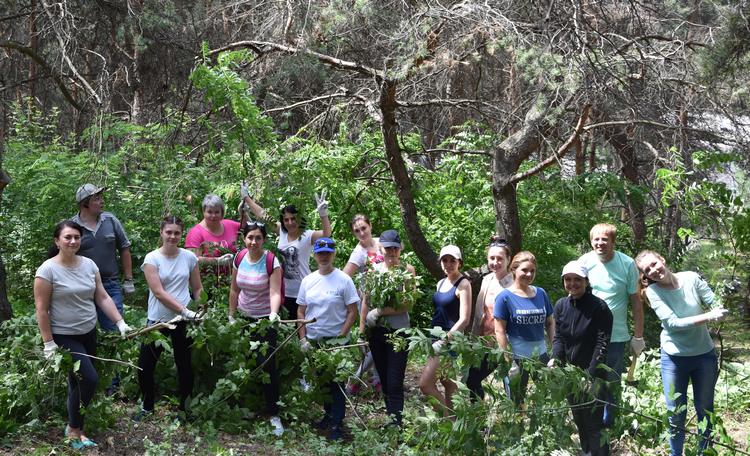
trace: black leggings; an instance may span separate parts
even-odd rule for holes
[[[192,392],[193,384],[193,372],[191,362],[191,350],[192,340],[188,338],[186,329],[187,325],[186,321],[177,322],[175,330],[161,329],[162,334],[168,335],[171,339],[175,362],[177,369],[180,394],[179,409],[185,411],[185,402]],[[144,344],[140,347],[139,366],[142,370],[138,374],[139,383],[143,398],[143,409],[151,412],[154,408],[155,396],[155,385],[154,378],[155,368],[160,355],[165,349],[153,343]],[[154,323],[149,320],[149,324]]]
[[[396,424],[401,425],[404,402],[404,379],[408,356],[408,348],[401,351],[395,351],[392,343],[388,340],[388,336],[392,331],[381,326],[376,326],[370,330],[368,341],[375,366],[379,375],[384,396],[387,414],[392,417]]]
[[[605,456],[609,454],[609,446],[607,440],[602,441],[603,434],[602,430],[604,426],[603,421],[603,406],[601,402],[595,403],[591,403],[595,397],[588,393],[583,393],[578,395],[568,395],[568,401],[571,406],[571,410],[578,432],[583,455],[598,456]],[[607,392],[603,386],[599,386],[596,390],[596,398],[602,401],[607,397]]]
[[[284,300],[283,305],[289,314],[288,317],[290,319],[297,319],[297,309],[298,311],[297,297],[285,297]]]
[[[86,407],[90,402],[94,394],[99,379],[98,374],[94,367],[92,358],[78,353],[96,356],[96,328],[88,333],[81,335],[67,335],[53,334],[53,339],[57,345],[72,352],[72,360],[81,362],[77,372],[68,372],[68,389],[67,406],[69,427],[83,429],[84,420],[80,412],[81,406]]]
[[[278,415],[279,412],[280,384],[276,355],[269,357],[277,349],[277,330],[270,325],[263,334],[256,332],[250,334],[249,341],[258,341],[262,344],[269,344],[264,355],[261,348],[249,352],[248,357],[256,359],[256,366],[263,364],[263,371],[269,375],[269,382],[264,382],[262,387],[264,396],[266,413],[272,416]],[[254,322],[258,320],[254,318],[247,318],[248,321]]]
[[[483,380],[487,378],[491,374],[498,368],[498,363],[489,360],[489,354],[485,354],[482,359],[481,363],[479,367],[470,367],[466,383],[466,385],[470,392],[470,399],[472,403],[484,399],[485,393],[482,384]]]

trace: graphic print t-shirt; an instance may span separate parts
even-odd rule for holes
[[[311,271],[309,263],[313,247],[311,241],[313,234],[313,230],[307,230],[303,232],[301,236],[293,241],[289,241],[287,233],[280,229],[278,244],[278,252],[283,258],[284,281],[285,297],[297,297],[301,281],[305,276],[309,275]]]

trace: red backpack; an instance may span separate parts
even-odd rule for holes
[[[271,251],[267,251],[266,258],[266,270],[269,280],[273,270],[274,261],[276,257]],[[234,262],[235,267],[238,268],[242,260],[248,252],[247,248],[244,248],[235,255]],[[282,305],[285,298],[285,290],[284,275],[283,266],[281,266],[281,281],[280,292],[282,301]]]

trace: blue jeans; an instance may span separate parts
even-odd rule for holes
[[[124,299],[120,285],[119,279],[117,278],[106,279],[102,278],[102,283],[109,296],[112,298],[121,316],[123,315],[124,304]],[[103,331],[112,332],[117,330],[117,326],[106,316],[99,306],[96,306],[97,315],[100,327]]]
[[[617,415],[617,409],[616,405],[620,403],[621,385],[621,377],[624,370],[624,359],[625,349],[629,344],[629,342],[610,342],[608,348],[606,365],[615,372],[608,372],[607,375],[608,384],[605,399],[608,403],[614,404],[614,407],[605,403],[603,414],[603,423],[605,427],[611,427]]]
[[[665,398],[669,414],[668,418],[671,432],[670,443],[670,454],[674,456],[682,455],[685,437],[686,401],[688,383],[692,381],[694,400],[694,404],[699,422],[707,418],[706,412],[713,412],[714,389],[718,376],[718,361],[716,353],[713,349],[705,354],[693,356],[677,356],[661,351],[661,372]],[[701,451],[708,447],[711,430],[710,420],[701,438],[700,447]]]

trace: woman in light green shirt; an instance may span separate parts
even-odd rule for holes
[[[717,356],[706,323],[726,318],[728,311],[721,307],[710,308],[718,303],[713,292],[705,281],[695,272],[687,271],[674,273],[667,268],[664,258],[654,251],[644,250],[635,258],[636,264],[650,282],[645,294],[662,325],[661,340],[661,372],[671,431],[670,444],[670,455],[682,456],[684,444],[687,388],[690,382],[693,386],[694,404],[699,422],[708,419],[707,412],[713,412],[714,389],[718,374]],[[710,445],[711,424],[709,420],[702,435],[700,446],[701,452]]]

